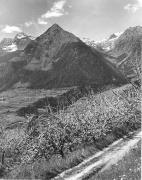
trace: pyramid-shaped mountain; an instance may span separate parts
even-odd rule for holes
[[[124,81],[123,76],[122,78],[121,73],[116,70],[105,58],[101,53],[95,50],[83,43],[79,38],[72,34],[64,30],[56,24],[55,24],[47,30],[47,31],[37,38],[29,43],[23,52],[15,59],[11,61],[12,71],[15,73],[16,79],[13,83],[17,82],[28,83],[30,87],[35,88],[53,88],[75,86],[87,84],[93,84],[100,85],[111,84],[115,81],[116,82],[120,82]],[[10,58],[9,62],[12,60]]]
[[[52,65],[53,62],[58,61],[58,60],[54,58],[64,44],[79,42],[80,42],[79,38],[76,37],[72,34],[63,30],[63,29],[56,24],[55,24],[50,28],[45,32],[45,33],[40,36],[34,41],[33,41],[27,46],[25,50],[25,54],[29,56],[30,61],[27,66],[26,69],[31,70],[41,70],[46,71],[50,69]]]

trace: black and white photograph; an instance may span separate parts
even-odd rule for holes
[[[141,105],[142,39],[142,0],[0,0],[0,180],[141,180]]]

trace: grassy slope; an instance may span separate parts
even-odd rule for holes
[[[95,95],[90,93],[90,95],[81,99],[66,110],[63,110],[57,113],[52,113],[36,118],[32,118],[24,129],[25,134],[20,135],[14,139],[10,146],[11,150],[11,169],[11,173],[5,177],[12,178],[37,178],[48,179],[67,169],[76,165],[92,154],[107,146],[115,140],[133,130],[140,128],[140,121],[139,98],[139,92],[134,90],[134,88],[129,85],[114,90],[110,90],[103,93]],[[9,149],[7,144],[11,144],[5,138],[5,149]],[[6,163],[9,161],[5,158]]]

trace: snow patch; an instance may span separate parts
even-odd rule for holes
[[[3,47],[3,50],[9,52],[13,52],[17,50],[17,48],[16,44],[12,43],[11,45]]]
[[[20,33],[16,35],[17,40],[18,39],[22,39],[26,37],[27,36],[23,33]]]

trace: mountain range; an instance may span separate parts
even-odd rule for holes
[[[142,59],[142,28],[141,26],[137,26],[135,27],[131,27],[127,29],[122,33],[115,33],[113,34],[108,38],[104,40],[98,42],[87,40],[86,42],[86,38],[84,42],[90,46],[99,50],[111,56],[111,59],[114,58],[114,64],[116,64],[116,67],[129,79],[136,79],[140,78],[141,66],[140,64]]]
[[[82,38],[83,42],[92,47],[103,50],[107,52],[113,48],[114,48],[115,42],[120,36],[122,33],[113,33],[113,34],[109,36],[110,37],[104,39],[100,41],[91,40],[88,38]]]
[[[5,54],[19,50],[24,50],[24,49],[32,39],[35,39],[31,36],[29,36],[22,32],[20,33],[18,33],[13,39],[11,38],[4,38],[0,43],[0,56],[5,55]]]
[[[132,65],[131,70],[131,74],[128,73],[129,67],[130,62],[135,58],[140,62],[141,58],[141,47],[142,43],[141,39],[142,35],[142,27],[128,28],[124,33],[120,34],[112,34],[105,42],[90,44],[88,42],[84,42],[77,37],[71,33],[63,30],[59,25],[55,24],[41,35],[34,39],[34,38],[23,33],[18,34],[14,39],[4,39],[0,44],[0,89],[3,90],[15,86],[17,83],[26,84],[27,87],[32,88],[48,88],[46,89],[57,88],[75,86],[80,86],[88,84],[94,84],[97,86],[116,83],[122,83],[126,82],[126,77],[131,75],[134,73]]]

